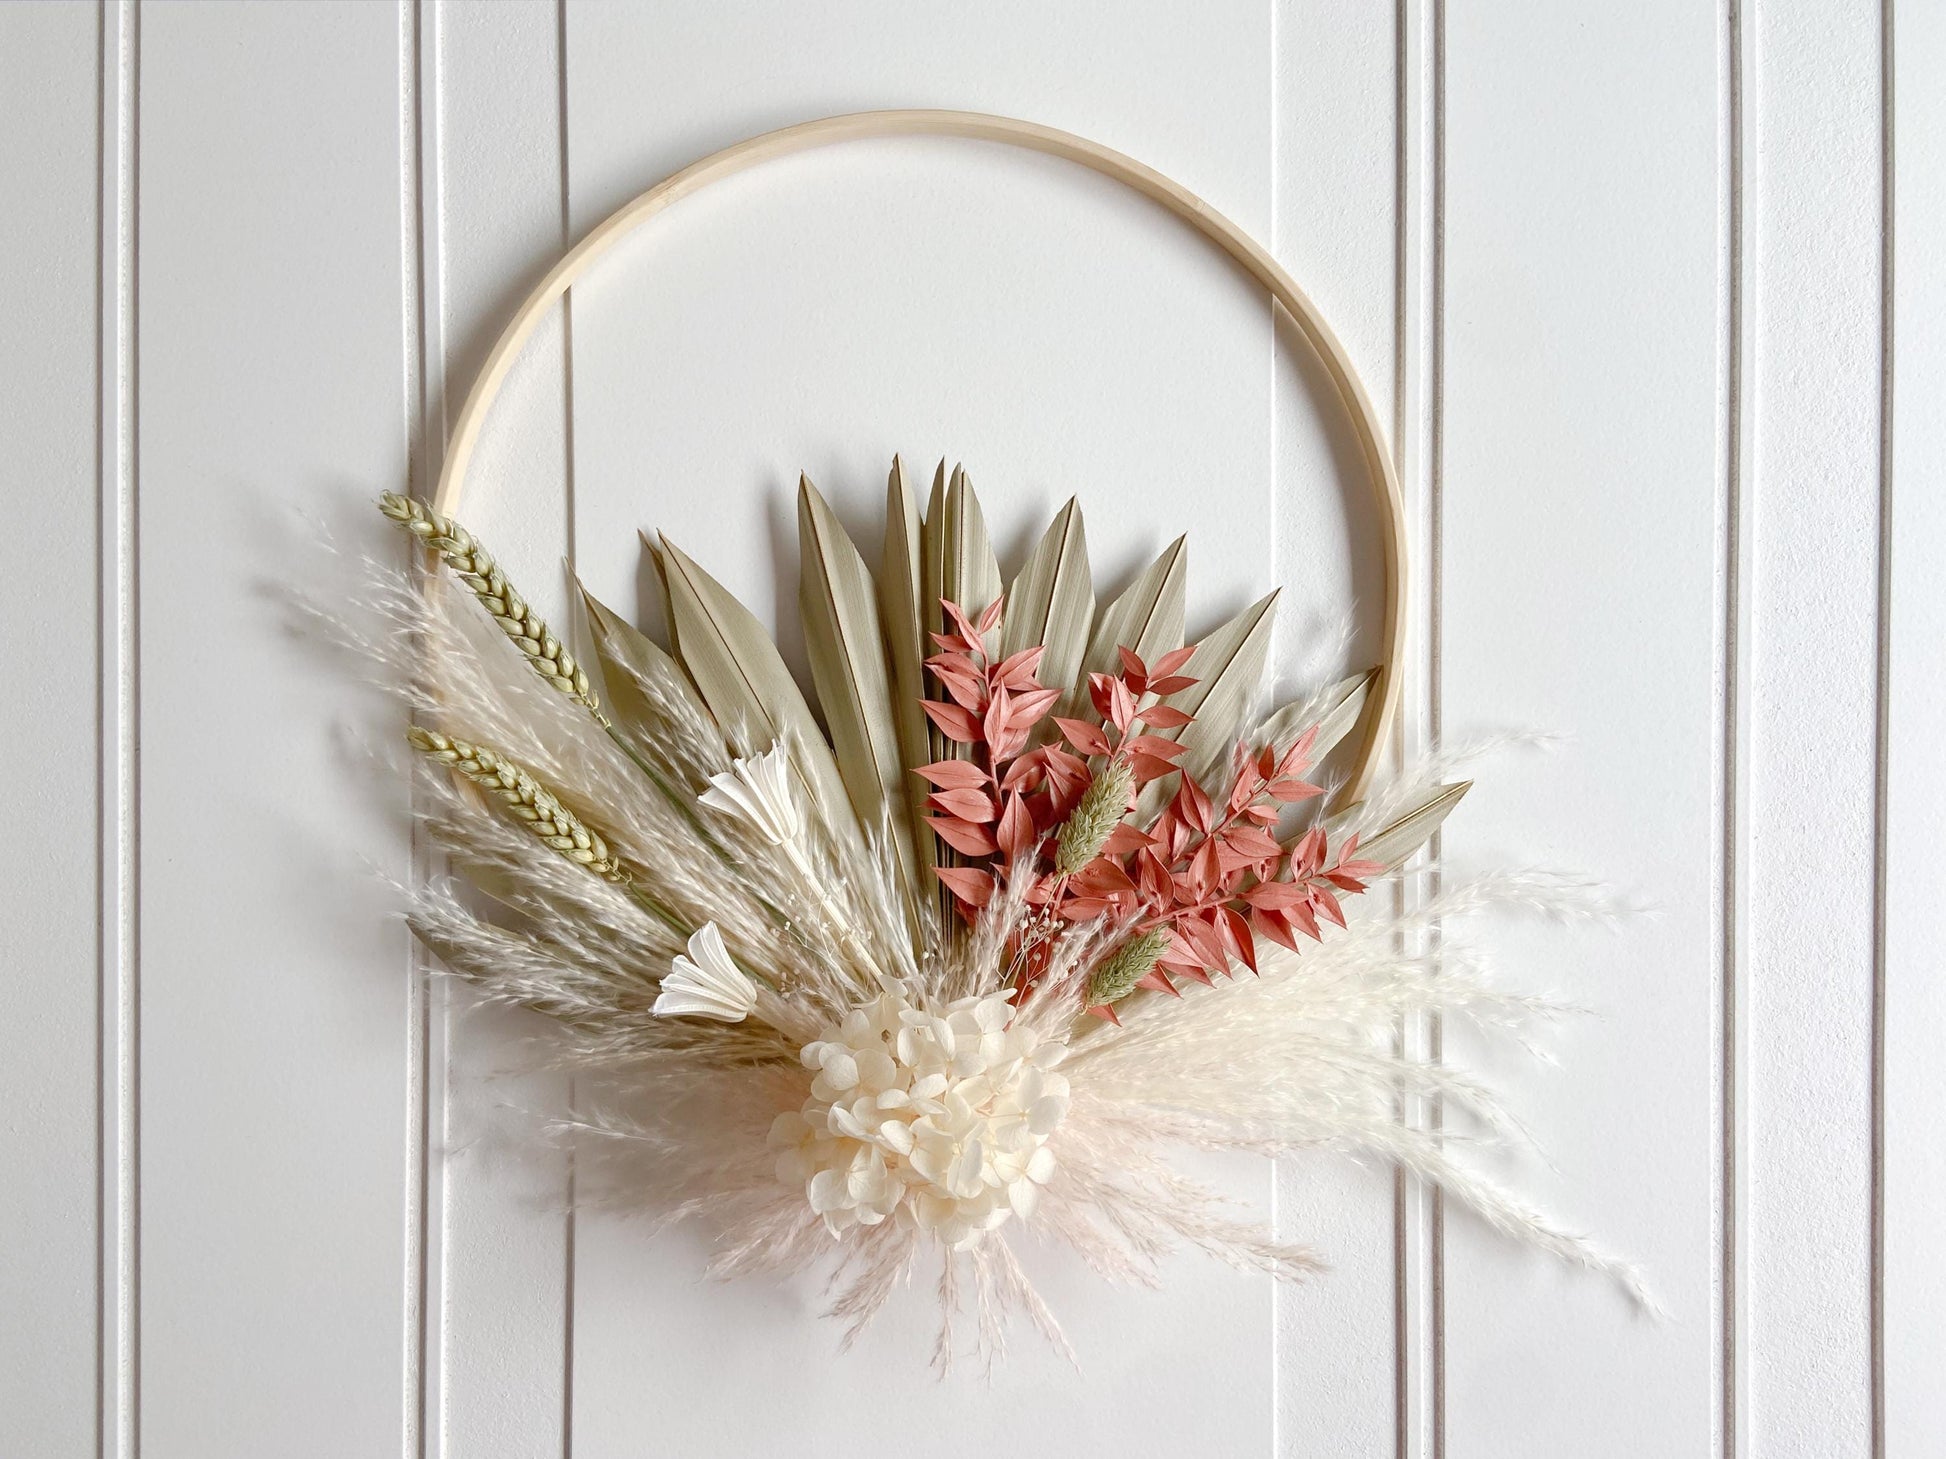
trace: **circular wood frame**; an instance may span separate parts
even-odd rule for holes
[[[1304,292],[1259,244],[1188,189],[1119,152],[1058,129],[996,115],[944,110],[887,110],[844,115],[797,124],[736,143],[666,178],[607,217],[557,262],[512,316],[491,351],[454,424],[433,502],[435,510],[451,515],[458,507],[484,415],[494,402],[517,355],[552,303],[626,236],[680,200],[717,181],[769,160],[850,140],[907,136],[968,138],[1004,144],[1063,158],[1126,185],[1164,207],[1212,241],[1264,287],[1290,315],[1320,356],[1352,420],[1363,454],[1380,524],[1386,582],[1382,655],[1375,702],[1367,705],[1363,740],[1343,798],[1353,801],[1363,794],[1383,751],[1398,708],[1406,621],[1405,512],[1397,474],[1373,405],[1344,347]]]

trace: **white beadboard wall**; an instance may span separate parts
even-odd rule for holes
[[[60,1456],[831,1454],[1926,1456],[1946,1452],[1946,1200],[1941,737],[1946,734],[1946,7],[1917,0],[1029,4],[368,0],[0,4],[0,576],[7,615],[0,733],[21,768],[0,890],[0,1455]],[[929,1378],[929,1302],[915,1292],[842,1356],[811,1286],[701,1283],[702,1232],[651,1238],[614,1217],[570,1213],[572,1165],[509,1140],[510,1111],[564,1108],[571,1083],[515,1072],[529,1025],[428,982],[380,883],[423,872],[396,789],[367,764],[399,722],[288,630],[277,581],[334,582],[303,533],[393,553],[368,500],[434,476],[448,419],[508,310],[570,240],[665,173],[731,140],[796,119],[879,106],[953,106],[1025,116],[1100,138],[1182,180],[1268,243],[1339,328],[1392,431],[1413,521],[1414,625],[1402,750],[1519,727],[1561,743],[1494,763],[1439,844],[1440,867],[1526,860],[1598,873],[1653,909],[1614,934],[1501,931],[1507,977],[1587,1003],[1546,1069],[1435,1026],[1406,1036],[1503,1082],[1545,1153],[1507,1170],[1548,1205],[1644,1263],[1668,1316],[1639,1319],[1609,1289],[1511,1247],[1389,1172],[1315,1161],[1210,1173],[1336,1264],[1316,1287],[1284,1290],[1184,1257],[1160,1292],[1105,1289],[1050,1252],[1029,1258],[1082,1354],[1077,1374],[1024,1338],[1001,1371]],[[1292,684],[1372,652],[1377,544],[1340,417],[1247,282],[1157,210],[1068,165],[979,145],[901,141],[774,163],[700,198],[625,247],[530,344],[484,436],[466,514],[550,615],[566,617],[565,558],[610,602],[647,599],[636,529],[664,528],[794,638],[792,481],[806,469],[856,527],[875,523],[888,458],[967,460],[1007,553],[1071,492],[1082,494],[1101,579],[1191,528],[1193,628],[1281,584],[1281,671]]]

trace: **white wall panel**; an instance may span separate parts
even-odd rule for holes
[[[568,1082],[559,1074],[526,1072],[540,1020],[529,1014],[474,1007],[463,988],[447,986],[434,994],[431,1179],[430,1309],[438,1328],[428,1356],[429,1407],[439,1416],[429,1453],[561,1453],[568,1439],[570,1190],[566,1158],[535,1140],[535,1118],[564,1108]],[[427,428],[424,480],[431,481],[447,427],[504,317],[564,247],[559,16],[551,0],[429,7],[419,13],[417,87]],[[542,615],[564,627],[571,622],[562,563],[568,551],[563,346],[558,317],[543,329],[510,381],[477,450],[466,517]]]
[[[1719,464],[1718,22],[1704,7],[1671,3],[1601,10],[1543,5],[1451,8],[1445,16],[1442,419],[1433,539],[1421,547],[1434,615],[1434,713],[1448,741],[1514,727],[1565,736],[1558,752],[1491,761],[1441,839],[1448,867],[1531,861],[1594,874],[1658,908],[1612,935],[1494,928],[1506,978],[1596,1010],[1558,1029],[1561,1069],[1535,1069],[1518,1050],[1447,1027],[1447,1057],[1490,1073],[1549,1159],[1510,1162],[1511,1177],[1568,1225],[1639,1261],[1671,1316],[1659,1325],[1638,1318],[1617,1290],[1512,1247],[1447,1206],[1444,1285],[1445,1452],[1453,1455],[1703,1453],[1712,1444],[1716,1037],[1711,865],[1721,826],[1715,791]]]
[[[1746,209],[1751,270],[1749,358],[1752,549],[1747,1038],[1749,1081],[1747,1328],[1751,1454],[1825,1457],[1873,1453],[1871,1135],[1880,472],[1880,19],[1877,6],[1763,2],[1748,17],[1752,126]]]
[[[289,509],[304,505],[353,536],[383,542],[368,498],[405,475],[397,12],[379,5],[145,6],[139,34],[139,337],[140,1449],[152,1459],[387,1452],[405,1431],[413,1337],[408,1331],[405,937],[368,865],[403,873],[404,827],[397,806],[368,791],[369,766],[341,733],[396,734],[395,713],[360,697],[281,631],[277,600],[263,586],[306,549]]]
[[[0,737],[17,769],[16,833],[0,842],[0,996],[9,1046],[0,1065],[0,1307],[0,1424],[25,1451],[78,1454],[94,1443],[96,1419],[98,939],[96,837],[98,807],[96,594],[97,255],[101,18],[87,7],[0,8],[0,197],[11,201],[0,209],[0,336],[34,342],[33,349],[0,352],[0,461],[9,484],[7,530],[0,534],[0,575],[12,604],[0,667],[11,687],[0,699]]]
[[[1382,421],[1396,436],[1405,256],[1397,245],[1402,207],[1401,22],[1390,10],[1315,3],[1280,7],[1275,13],[1272,249],[1330,320],[1358,366]],[[1386,1453],[1395,1441],[1398,1391],[1394,1193],[1391,1173],[1322,1155],[1283,1163],[1276,1182],[1276,1216],[1281,1236],[1314,1243],[1332,1263],[1326,1279],[1276,1292],[1277,1454]],[[1383,566],[1357,446],[1329,383],[1307,352],[1285,336],[1277,350],[1272,497],[1281,618],[1275,655],[1286,688],[1372,664],[1378,645]]]

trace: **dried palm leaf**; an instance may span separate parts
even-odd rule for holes
[[[904,771],[901,788],[907,800],[909,828],[919,829],[928,787],[910,770],[931,760],[931,727],[921,707],[925,692],[923,660],[927,655],[923,615],[922,520],[901,459],[895,456],[888,478],[886,520],[881,570],[877,583],[881,620],[895,701],[895,719]],[[929,834],[915,834],[912,838],[921,887],[934,863],[935,838]]]
[[[948,600],[976,615],[1001,596],[1001,579],[980,505],[963,468],[956,465],[948,479],[943,459],[935,475],[924,522],[924,620],[929,634],[943,632],[946,626],[941,601]],[[936,732],[933,742],[935,758],[963,758],[964,751]],[[933,645],[928,638],[925,649],[930,653]]]
[[[876,834],[883,827],[889,833],[908,899],[919,895],[919,881],[891,683],[872,576],[862,556],[807,476],[800,479],[799,506],[801,572],[799,600],[813,680],[842,779],[859,822]]]
[[[1170,698],[1169,703],[1193,716],[1193,722],[1165,734],[1185,747],[1179,763],[1182,770],[1207,788],[1226,769],[1254,697],[1261,692],[1278,595],[1275,590],[1202,639],[1181,672],[1198,682]]]
[[[1472,782],[1468,781],[1440,787],[1439,792],[1421,805],[1359,841],[1356,852],[1358,860],[1374,862],[1387,870],[1398,868],[1430,839],[1445,818],[1471,788]]]
[[[652,739],[667,715],[653,704],[642,686],[654,683],[682,696],[692,714],[707,719],[709,712],[674,658],[578,584],[596,657],[601,669],[607,704],[619,726],[634,739]]]
[[[1008,656],[1039,644],[1046,647],[1036,675],[1044,685],[1068,686],[1076,681],[1086,649],[1096,606],[1082,515],[1077,500],[1071,497],[1050,525],[1008,590],[1002,653]]]
[[[675,652],[716,721],[740,755],[751,756],[784,745],[805,795],[830,821],[835,836],[862,846],[859,824],[851,812],[844,782],[830,747],[769,634],[743,605],[665,537],[661,544]]]
[[[1082,673],[1062,713],[1069,716],[1090,712],[1085,674],[1114,672],[1119,665],[1117,648],[1127,646],[1147,661],[1181,645],[1184,625],[1186,581],[1186,537],[1178,537],[1098,617],[1082,666]]]
[[[1317,727],[1309,757],[1313,764],[1324,759],[1356,724],[1381,671],[1375,668],[1342,680],[1313,695],[1285,705],[1264,720],[1249,736],[1250,748],[1272,747],[1280,758],[1308,728]]]

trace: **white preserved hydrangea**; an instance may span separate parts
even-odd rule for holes
[[[1013,1215],[1028,1217],[1056,1164],[1046,1142],[1068,1109],[1068,1083],[1056,1070],[1068,1046],[1015,1023],[1008,993],[963,998],[937,1013],[915,1008],[900,993],[888,992],[851,1012],[802,1050],[802,1062],[816,1074],[803,1110],[779,1115],[770,1133],[781,1181],[805,1188],[809,1202],[835,1236],[898,1216],[957,1250],[970,1247]]]

